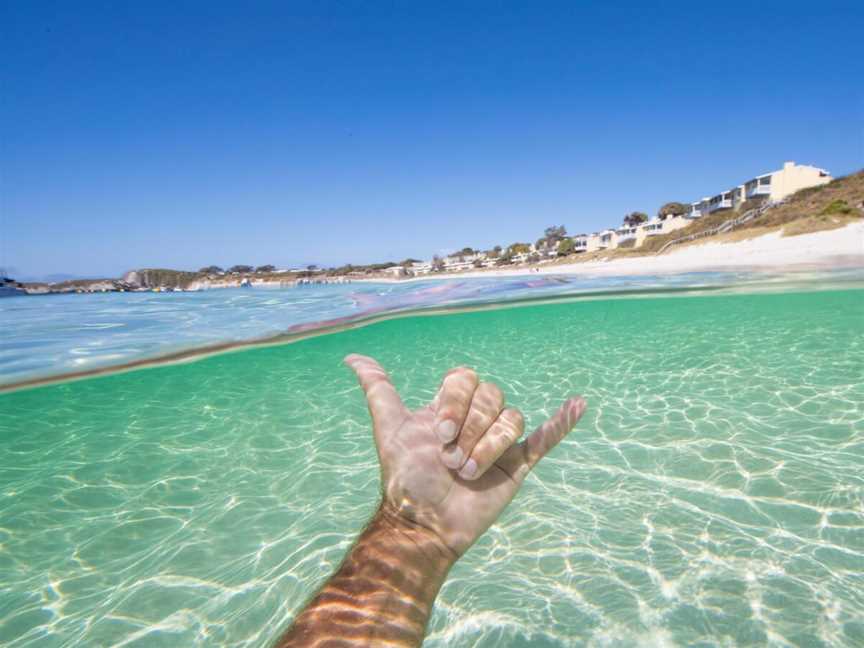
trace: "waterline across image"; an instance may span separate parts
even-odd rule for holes
[[[283,342],[397,316],[572,299],[595,299],[751,291],[801,290],[806,291],[864,286],[864,273],[856,266],[844,269],[801,271],[735,271],[623,276],[514,275],[509,277],[430,280],[399,283],[369,283],[246,290],[220,289],[187,293],[118,293],[5,298],[0,303],[0,325],[5,333],[0,343],[0,389],[68,377],[87,376],[115,368],[142,366],[152,362],[180,360],[206,353],[262,343]]]

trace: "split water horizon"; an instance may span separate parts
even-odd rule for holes
[[[425,646],[861,645],[864,638],[864,273],[853,271],[805,273],[720,273],[586,279],[553,276],[177,293],[15,297],[0,301],[0,384],[8,385],[188,353],[186,360],[0,393],[0,642],[13,646],[268,646],[335,568],[378,503],[378,468],[365,402],[342,358],[351,352],[372,355],[384,365],[409,406],[419,407],[432,397],[445,370],[465,364],[499,384],[530,425],[540,423],[570,394],[583,393],[590,407],[576,429],[541,463],[503,516],[455,566],[436,603]],[[195,350],[214,344],[250,344],[269,337],[273,343],[195,358]],[[321,326],[363,326],[303,339]]]

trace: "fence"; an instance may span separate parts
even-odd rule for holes
[[[691,241],[710,236],[727,232],[760,216],[768,210],[777,207],[786,201],[778,201],[776,202],[767,202],[756,208],[749,210],[743,214],[732,219],[726,221],[717,226],[701,232],[672,240],[666,243],[655,255],[659,255],[663,253],[669,248],[674,245]]]

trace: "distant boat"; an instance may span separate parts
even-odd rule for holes
[[[4,277],[0,277],[0,297],[9,297],[25,295],[28,293],[24,289],[22,284],[8,277],[2,276]]]

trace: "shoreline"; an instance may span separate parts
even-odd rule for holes
[[[596,277],[683,274],[688,272],[819,270],[864,267],[864,222],[854,222],[839,228],[792,236],[783,236],[781,229],[743,240],[726,242],[706,240],[687,244],[661,255],[644,255],[593,260],[502,267],[453,273],[432,273],[406,278],[357,278],[355,282],[399,283],[444,279],[488,278],[527,275],[570,275]]]

